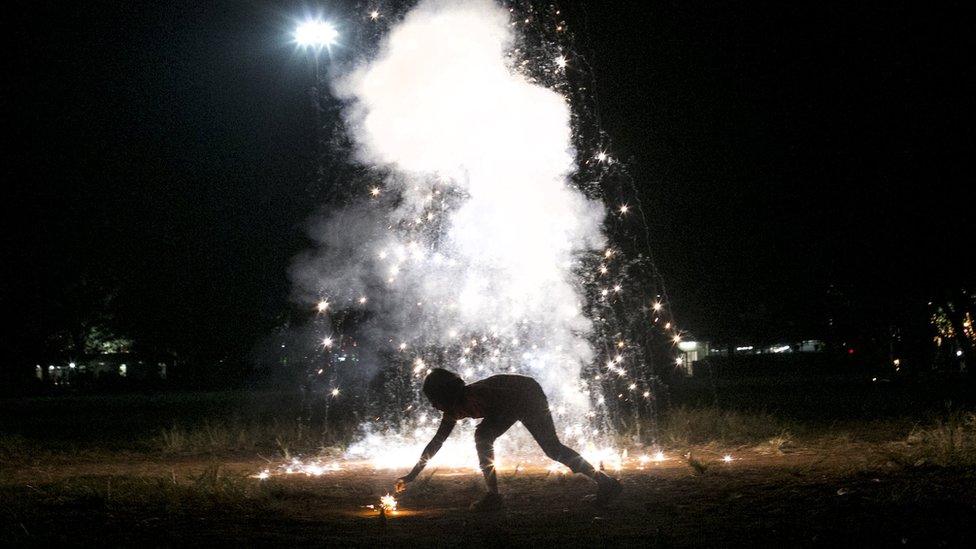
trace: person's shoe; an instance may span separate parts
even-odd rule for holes
[[[619,496],[622,491],[622,485],[617,479],[604,475],[598,482],[598,492],[592,500],[594,505],[598,507],[604,507],[614,499]]]
[[[482,512],[489,512],[501,510],[503,506],[503,501],[501,497],[498,493],[488,492],[481,498],[470,505],[469,509],[473,511]]]

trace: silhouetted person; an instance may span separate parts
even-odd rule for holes
[[[428,375],[423,384],[423,391],[434,407],[444,413],[440,426],[411,472],[397,481],[396,491],[405,490],[405,484],[414,480],[424,468],[426,464],[439,450],[460,418],[484,418],[475,430],[475,441],[480,465],[486,481],[488,493],[470,507],[475,510],[491,510],[499,508],[503,502],[498,492],[493,450],[494,441],[518,421],[524,425],[548,457],[565,465],[575,473],[581,473],[597,482],[598,488],[595,500],[598,505],[605,504],[619,494],[622,488],[618,481],[595,469],[575,451],[564,445],[559,441],[549,409],[548,401],[541,387],[533,378],[519,375],[495,375],[468,385],[458,376],[448,370],[437,368]]]

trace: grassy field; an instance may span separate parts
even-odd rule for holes
[[[593,489],[588,480],[540,469],[502,470],[499,481],[506,498],[506,511],[489,515],[472,514],[466,507],[482,490],[481,476],[467,471],[428,470],[400,499],[400,511],[383,519],[370,506],[389,490],[398,473],[349,468],[313,478],[290,476],[258,480],[250,476],[291,451],[314,452],[324,439],[296,428],[301,402],[293,393],[180,393],[17,399],[0,400],[0,544],[138,545],[229,544],[372,546],[432,545],[525,545],[542,543],[692,546],[776,545],[872,545],[963,546],[976,532],[976,418],[964,399],[941,386],[878,386],[861,383],[802,384],[805,393],[793,400],[784,397],[799,390],[788,381],[775,381],[763,394],[757,381],[726,385],[718,393],[713,384],[674,387],[671,408],[656,422],[657,439],[669,459],[619,471],[625,494],[608,509],[594,509],[580,500]],[[729,464],[721,459],[726,453],[736,456]]]

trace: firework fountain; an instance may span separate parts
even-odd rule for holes
[[[378,44],[367,58],[337,72],[331,80],[334,97],[342,103],[342,137],[335,142],[347,148],[354,175],[337,183],[344,192],[311,233],[320,246],[297,261],[292,273],[301,300],[315,310],[323,357],[309,371],[309,388],[328,405],[351,401],[363,424],[343,459],[365,461],[380,469],[405,469],[414,463],[440,418],[420,397],[420,384],[432,367],[454,370],[469,382],[498,373],[520,373],[536,377],[546,391],[561,436],[593,462],[619,467],[627,456],[612,439],[614,429],[645,426],[660,392],[653,365],[674,360],[667,350],[654,354],[661,341],[680,342],[658,274],[646,254],[646,227],[632,181],[608,151],[608,142],[597,126],[584,66],[577,67],[572,37],[559,9],[519,3],[503,6],[488,0],[451,1],[425,0],[400,15],[370,11],[360,18]],[[471,422],[458,429],[430,465],[477,469]],[[497,468],[544,459],[520,427],[497,442]],[[292,460],[281,470],[317,475],[339,466],[334,462]]]

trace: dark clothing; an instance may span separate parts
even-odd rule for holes
[[[505,432],[517,421],[521,421],[548,457],[565,465],[575,473],[581,473],[591,476],[594,471],[593,467],[575,451],[560,442],[549,410],[546,406],[540,410],[520,417],[516,419],[499,417],[487,417],[476,427],[475,440],[481,466],[483,470],[493,462],[493,442]]]
[[[481,467],[490,485],[494,482],[493,442],[519,420],[524,425],[548,457],[565,465],[575,472],[593,476],[594,468],[576,452],[560,442],[549,410],[548,400],[540,385],[531,377],[516,375],[496,375],[466,386],[464,390],[464,397],[455,409],[446,411],[435,436],[426,449],[415,471],[419,471],[430,457],[437,451],[452,431],[458,419],[469,418],[484,418],[475,430],[475,441]]]
[[[518,420],[525,416],[535,415],[542,411],[548,414],[548,401],[540,385],[530,376],[504,374],[492,376],[468,385],[464,388],[464,398],[460,408],[447,412],[456,419],[469,418],[496,418],[503,417]]]

